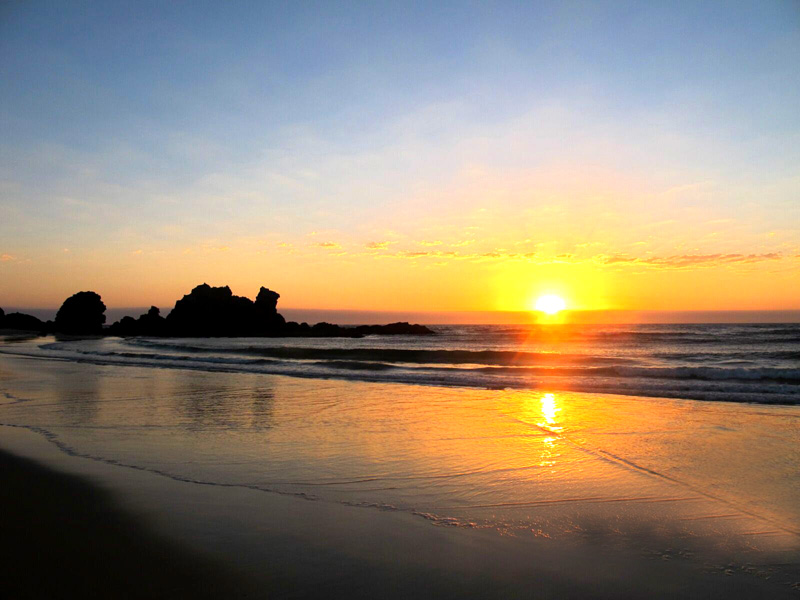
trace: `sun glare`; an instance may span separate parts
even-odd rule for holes
[[[550,295],[544,295],[538,298],[535,305],[535,309],[549,315],[553,315],[566,308],[566,303],[562,298],[556,295],[548,294]]]

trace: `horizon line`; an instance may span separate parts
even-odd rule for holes
[[[555,318],[545,318],[537,311],[467,310],[449,310],[431,311],[409,310],[286,308],[278,310],[288,320],[315,322],[328,321],[343,325],[377,324],[400,321],[410,321],[430,325],[528,325],[540,323],[588,324],[629,324],[770,323],[800,323],[800,308],[786,309],[684,309],[668,310],[646,309],[602,309],[564,310]],[[126,316],[137,317],[148,310],[150,306],[129,306],[125,307],[108,307],[106,311],[108,325]],[[8,306],[4,312],[25,312],[44,320],[53,319],[58,308],[43,308]],[[171,312],[170,308],[161,312],[165,316]]]

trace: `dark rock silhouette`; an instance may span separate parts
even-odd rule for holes
[[[4,329],[41,332],[46,329],[46,324],[36,317],[23,313],[15,312],[5,315],[0,323],[0,328]]]
[[[140,335],[144,336],[159,337],[168,335],[166,319],[160,316],[160,308],[153,306],[146,313],[142,314],[137,320],[129,316],[123,317],[120,321],[116,322],[109,327],[106,332],[111,335],[115,335],[123,337],[127,337]]]
[[[254,304],[256,322],[258,326],[262,327],[267,331],[275,331],[283,329],[286,323],[284,317],[277,312],[277,304],[280,294],[262,286],[259,291]]]
[[[161,336],[166,334],[166,327],[167,329],[166,319],[160,315],[160,309],[157,307],[151,306],[147,313],[140,316],[137,323],[141,331],[141,335],[156,336]]]
[[[120,336],[185,337],[361,337],[365,335],[430,335],[435,333],[425,326],[406,323],[345,327],[324,322],[311,326],[306,323],[287,322],[277,311],[277,304],[280,294],[262,286],[254,301],[233,294],[228,286],[214,287],[204,284],[197,286],[179,300],[166,318],[161,317],[159,309],[155,306],[137,319],[127,316],[107,328],[107,334]]]
[[[91,291],[82,291],[66,299],[57,313],[54,325],[57,332],[82,335],[89,334],[102,334],[106,318],[105,313],[106,307],[99,295]]]
[[[277,335],[284,323],[276,310],[277,294],[262,287],[259,293],[261,301],[258,305],[248,298],[233,295],[229,287],[212,287],[205,283],[196,287],[188,294],[176,302],[175,306],[166,319],[167,327],[170,335],[186,337],[252,336]]]
[[[354,330],[360,335],[431,335],[436,334],[432,330],[425,326],[417,324],[410,324],[407,322],[397,322],[385,325],[366,325],[355,327]]]
[[[0,308],[0,328],[51,333],[55,332],[76,335],[97,335],[171,337],[362,337],[368,335],[434,335],[434,331],[424,326],[400,322],[382,325],[343,326],[322,322],[311,326],[306,323],[287,322],[277,311],[278,293],[261,286],[255,301],[232,294],[229,286],[213,287],[205,283],[195,287],[191,292],[176,302],[175,306],[166,318],[160,316],[160,309],[154,306],[136,319],[128,315],[104,329],[106,307],[97,293],[89,291],[79,292],[66,299],[57,313],[55,321],[44,322],[33,316],[20,313],[5,314]]]
[[[126,316],[109,326],[106,332],[110,335],[126,337],[141,335],[138,324],[136,319],[130,316]]]

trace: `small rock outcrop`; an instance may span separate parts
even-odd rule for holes
[[[97,293],[90,291],[82,291],[66,299],[56,314],[54,326],[57,332],[78,335],[98,335],[103,334],[103,326],[106,320],[105,312],[106,307]]]
[[[147,313],[140,315],[138,319],[128,316],[122,318],[121,320],[114,323],[108,328],[107,333],[111,335],[115,335],[123,337],[138,336],[160,337],[168,335],[166,319],[160,315],[160,309],[152,305]]]
[[[355,327],[354,330],[360,335],[435,335],[435,332],[426,326],[417,324],[410,324],[407,322],[396,322],[385,325],[367,325]]]
[[[17,312],[6,314],[0,319],[0,329],[26,331],[41,332],[46,329],[46,324],[35,316]]]
[[[160,315],[160,308],[153,306],[151,306],[147,313],[142,314],[137,320],[137,324],[141,332],[140,335],[155,336],[161,336],[166,334],[166,319]]]

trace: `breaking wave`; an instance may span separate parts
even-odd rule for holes
[[[461,387],[569,390],[660,397],[786,404],[800,404],[800,325],[786,324],[778,326],[758,325],[691,325],[552,329],[499,326],[440,326],[437,336],[413,336],[350,338],[228,338],[51,340],[38,344],[37,353],[48,357],[105,364],[272,374],[312,378],[348,379],[361,381]],[[13,352],[13,346],[4,346],[2,352]],[[773,340],[767,347],[762,341],[767,338]]]

